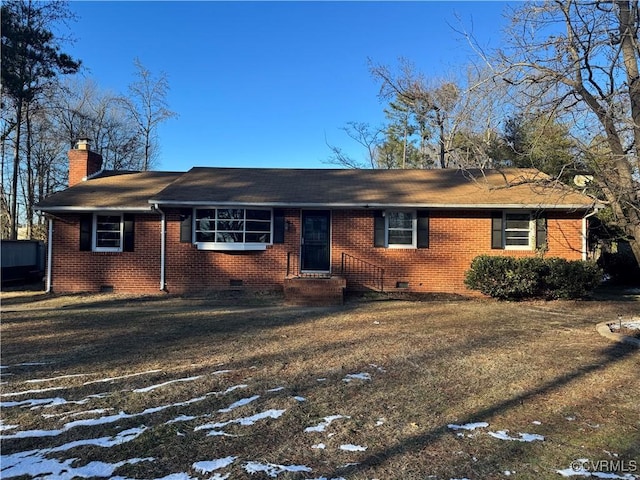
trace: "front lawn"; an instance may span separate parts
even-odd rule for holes
[[[200,479],[494,479],[559,479],[565,476],[640,479],[640,352],[634,347],[614,343],[595,332],[597,322],[640,314],[639,302],[538,302],[506,303],[487,300],[389,301],[351,302],[336,308],[285,307],[276,297],[158,298],[135,299],[112,296],[47,297],[26,295],[2,299],[2,439],[1,478],[41,478]]]

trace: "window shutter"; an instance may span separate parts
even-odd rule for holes
[[[123,251],[128,252],[134,252],[134,214],[124,214],[123,217],[124,226]]]
[[[92,242],[93,220],[93,214],[80,214],[80,220],[79,251],[92,251]]]
[[[284,243],[285,235],[285,220],[284,211],[281,209],[275,209],[273,213],[273,243]]]
[[[547,221],[546,217],[543,212],[536,219],[536,249],[547,249]]]
[[[503,215],[501,211],[492,211],[491,214],[492,221],[491,242],[491,249],[503,249]]]
[[[374,213],[374,247],[385,247],[385,219],[381,210],[375,210]]]
[[[417,248],[429,248],[429,210],[418,210],[417,215]]]
[[[180,243],[192,243],[192,210],[182,210],[180,217]]]

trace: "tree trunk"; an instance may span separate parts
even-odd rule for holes
[[[10,237],[13,241],[17,239],[18,227],[17,195],[20,159],[19,157],[21,134],[22,106],[22,100],[17,100],[16,121],[15,154],[13,164],[11,198],[11,212],[10,210],[11,222]]]

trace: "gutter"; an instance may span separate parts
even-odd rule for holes
[[[147,208],[138,206],[133,207],[121,206],[90,206],[86,207],[66,206],[60,206],[44,207],[40,206],[36,208],[36,211],[41,212],[62,212],[60,213],[69,212],[71,213],[76,212],[83,212],[118,211],[138,213],[147,213],[153,211],[153,206],[151,205]]]
[[[247,202],[191,201],[167,201],[149,200],[149,203],[157,205],[161,203],[166,206],[183,207],[205,206],[262,207],[314,208],[320,208],[329,209],[333,208],[374,209],[399,208],[434,209],[467,209],[471,210],[484,209],[531,209],[560,210],[588,210],[592,208],[592,204],[469,204],[435,204],[427,203],[419,204],[413,203],[409,204],[405,203],[317,203],[291,202]]]

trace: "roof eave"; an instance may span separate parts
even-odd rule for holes
[[[591,204],[480,204],[434,203],[381,203],[377,202],[367,203],[324,203],[302,202],[267,202],[193,201],[165,201],[153,199],[148,202],[154,205],[174,207],[203,207],[208,206],[261,207],[304,208],[334,208],[339,209],[354,208],[358,209],[403,208],[448,209],[518,209],[573,210],[591,210],[595,206]]]
[[[149,205],[148,207],[136,206],[66,206],[36,207],[36,211],[46,213],[50,212],[55,213],[65,213],[107,211],[129,212],[138,213],[146,213],[154,211],[154,205]]]

